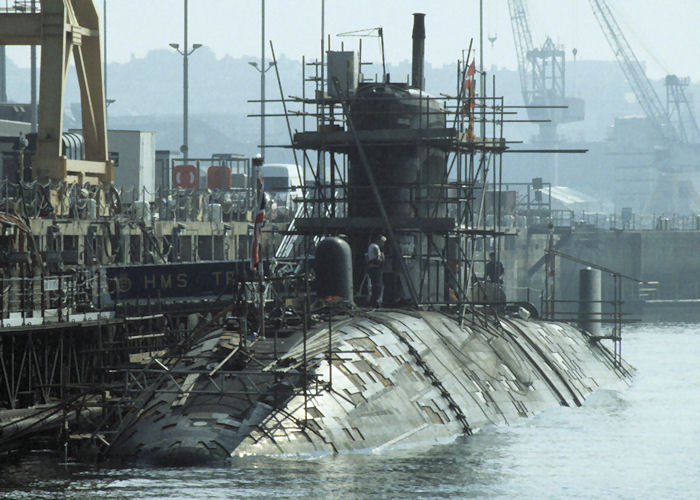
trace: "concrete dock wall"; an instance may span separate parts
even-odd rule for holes
[[[591,262],[644,281],[659,283],[649,286],[640,286],[629,280],[624,280],[622,297],[627,305],[626,309],[642,315],[645,308],[645,301],[654,300],[669,301],[689,301],[700,299],[700,282],[695,277],[700,275],[700,231],[626,230],[614,230],[576,226],[568,232],[560,230],[555,231],[554,240],[560,252]],[[524,228],[507,244],[503,246],[502,258],[506,271],[506,284],[509,300],[524,300],[525,290],[530,289],[531,302],[539,307],[539,294],[544,288],[544,266],[541,261],[548,241],[547,229]],[[556,298],[566,300],[578,300],[578,273],[582,265],[557,257],[556,262]],[[603,281],[603,300],[612,300],[614,291],[613,280],[604,272]],[[659,310],[658,304],[654,309],[657,317]]]

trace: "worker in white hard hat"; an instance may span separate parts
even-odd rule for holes
[[[368,248],[367,255],[368,268],[367,272],[369,280],[370,298],[370,305],[373,307],[379,307],[383,297],[383,272],[385,256],[384,257],[383,248],[387,238],[383,235],[378,235],[370,244]]]

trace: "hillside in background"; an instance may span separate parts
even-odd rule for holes
[[[259,98],[259,73],[248,64],[252,57],[238,58],[226,57],[218,59],[204,46],[190,58],[190,150],[193,156],[207,157],[214,153],[233,152],[249,155],[256,154],[259,141],[260,119],[246,116],[259,113],[259,104],[247,102]],[[109,127],[116,129],[141,129],[157,131],[157,149],[178,150],[182,140],[182,58],[172,50],[157,50],[123,64],[109,64],[108,69],[108,98],[116,100],[109,108]],[[571,95],[584,98],[586,102],[586,121],[560,126],[560,135],[566,140],[580,142],[603,141],[616,116],[639,115],[642,111],[617,65],[613,62],[580,61],[567,64],[567,86]],[[496,94],[504,96],[506,104],[522,105],[518,72],[493,66],[488,71],[489,93],[491,93],[492,75],[496,75]],[[428,92],[437,95],[443,93],[455,95],[457,84],[456,66],[434,67],[428,63],[425,72]],[[301,96],[302,67],[300,62],[281,57],[278,67],[285,96]],[[14,102],[29,102],[29,69],[19,68],[8,60],[8,97]],[[75,75],[71,71],[66,96],[66,128],[79,126],[78,106],[79,96]],[[272,117],[266,121],[268,145],[285,145],[290,143],[284,117]],[[531,124],[509,123],[504,130],[508,139],[528,141],[537,133],[537,127]],[[386,67],[393,81],[405,81],[410,71],[409,61]],[[266,97],[279,100],[280,94],[274,67],[267,74]],[[290,149],[271,149],[266,156],[269,161],[292,162]],[[375,65],[362,67],[366,77],[373,79],[379,68]],[[282,113],[280,104],[269,104],[268,113]],[[660,80],[655,83],[660,96],[666,96]],[[301,129],[301,121],[294,119],[292,129]],[[289,104],[289,110],[301,110],[298,104]],[[694,84],[689,91],[696,94],[700,89]],[[307,66],[307,77],[313,70],[313,66]]]

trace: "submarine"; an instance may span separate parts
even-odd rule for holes
[[[199,330],[189,345],[154,358],[143,370],[144,380],[104,454],[108,460],[158,464],[198,464],[255,454],[312,455],[320,453],[371,452],[391,448],[448,442],[491,425],[505,425],[557,405],[577,407],[597,389],[628,386],[635,370],[587,330],[568,323],[540,319],[532,304],[507,302],[502,285],[479,279],[489,251],[498,254],[500,241],[509,234],[496,223],[486,225],[487,194],[498,195],[496,184],[485,184],[506,146],[501,124],[485,126],[486,117],[503,113],[503,99],[475,92],[473,65],[465,60],[458,72],[460,82],[455,97],[432,96],[423,89],[424,15],[414,13],[412,82],[393,84],[385,73],[379,81],[363,81],[357,52],[328,52],[326,85],[315,94],[317,126],[294,133],[292,146],[303,153],[303,204],[271,261],[287,271],[276,273],[272,264],[264,276],[239,276],[233,306]],[[367,246],[380,233],[387,237],[380,307],[367,301]],[[310,165],[311,151],[326,159]],[[307,183],[307,171],[313,171],[313,182]]]
[[[569,325],[515,318],[477,318],[477,324],[461,324],[440,312],[381,309],[349,312],[335,317],[332,328],[320,325],[308,333],[307,342],[294,341],[277,360],[272,360],[272,339],[259,340],[246,349],[231,348],[229,335],[219,329],[202,338],[183,359],[169,367],[157,383],[143,395],[134,414],[124,422],[108,455],[129,461],[159,464],[195,464],[254,454],[312,455],[321,452],[378,451],[389,447],[448,442],[461,435],[469,435],[486,426],[506,424],[556,405],[580,406],[586,397],[600,387],[614,387],[628,382],[632,369],[626,364],[616,365],[612,354],[599,343],[592,344],[582,331]],[[232,365],[217,375],[213,371],[224,362]],[[306,347],[306,366],[300,366]]]

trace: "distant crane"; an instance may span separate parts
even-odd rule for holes
[[[539,123],[540,130],[538,140],[546,142],[555,142],[557,138],[557,126],[560,124],[584,120],[584,100],[566,96],[565,73],[565,52],[554,44],[548,36],[541,48],[535,48],[529,26],[525,0],[508,0],[508,4],[516,49],[521,86],[524,102],[528,107],[528,117],[532,120],[550,120],[545,123]]]
[[[698,156],[700,152],[700,133],[690,100],[684,90],[689,84],[689,79],[670,75],[665,78],[666,92],[666,107],[662,102],[645,73],[641,65],[615,18],[606,0],[589,0],[593,12],[626,78],[652,126],[658,131],[660,146],[664,154],[657,155],[656,164],[660,174],[655,191],[647,202],[645,208],[659,206],[661,201],[674,212],[683,211],[686,199],[694,201],[696,209],[700,209],[700,198],[693,187],[691,179],[680,174],[700,171]]]
[[[648,118],[663,135],[669,139],[675,139],[675,132],[672,127],[667,113],[646,75],[642,66],[631,48],[620,27],[616,21],[607,3],[603,0],[589,0],[594,13],[610,46],[618,61],[623,72]]]
[[[681,78],[675,75],[667,75],[665,79],[665,83],[667,94],[667,110],[669,119],[674,127],[680,141],[684,143],[696,143],[700,142],[700,130],[696,120],[691,101],[685,93],[685,88],[689,86],[691,80],[687,77]]]

